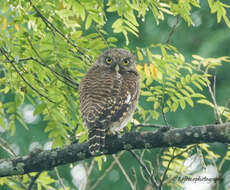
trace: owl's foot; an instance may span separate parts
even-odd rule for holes
[[[170,131],[169,130],[173,127],[169,126],[164,126],[160,128],[159,127],[159,131],[164,132]]]
[[[120,132],[116,131],[112,131],[110,129],[107,133],[107,135],[112,136],[116,136],[120,135]]]

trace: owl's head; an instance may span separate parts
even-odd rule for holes
[[[136,58],[132,53],[127,50],[120,48],[113,48],[106,50],[103,54],[99,56],[95,64],[98,66],[108,67],[109,68],[113,70],[113,69],[119,72],[131,71],[135,71],[136,73]]]

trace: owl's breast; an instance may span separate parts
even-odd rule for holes
[[[97,72],[88,72],[84,79],[82,81],[80,87],[80,107],[84,124],[88,128],[102,125],[106,127],[108,131],[113,132],[118,131],[126,126],[128,122],[131,118],[135,110],[139,94],[139,81],[132,77],[136,76],[129,73],[121,73],[109,70],[101,70]]]
[[[104,70],[103,73],[100,69],[100,72],[90,72],[85,76],[81,82],[80,87],[80,108],[82,115],[83,121],[88,128],[96,123],[106,123],[108,124],[111,118],[111,111],[114,107],[117,101],[117,98],[121,92],[122,82],[121,75],[116,73],[109,70]]]

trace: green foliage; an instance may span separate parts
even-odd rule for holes
[[[193,175],[194,173],[198,173],[205,169],[208,165],[213,164],[211,165],[216,165],[217,161],[220,157],[220,155],[216,154],[211,148],[208,144],[200,144],[198,145],[194,145],[183,148],[177,149],[179,148],[169,148],[163,152],[161,156],[162,162],[161,162],[164,168],[164,172],[163,175],[165,174],[167,175],[167,179],[165,180],[169,181],[168,186],[173,189],[177,188],[178,186],[182,186],[183,179],[184,179],[188,178],[193,179]],[[222,161],[224,160],[226,161],[229,154],[227,151],[226,156]],[[223,163],[220,162],[220,167]],[[200,173],[201,178],[202,178],[202,174]],[[198,177],[197,175],[196,178]],[[176,179],[176,184],[175,182]]]
[[[192,20],[191,15],[192,6],[199,8],[200,8],[200,7],[199,3],[195,0],[190,0],[186,1],[182,0],[180,0],[176,3],[170,2],[170,8],[174,15],[180,15],[188,24],[189,25],[193,24]]]
[[[197,104],[203,104],[213,109],[217,116],[229,121],[230,117],[229,105],[220,105],[207,96],[207,89],[210,90],[216,72],[224,63],[229,62],[229,57],[205,58],[199,55],[189,55],[190,59],[187,58],[182,50],[178,50],[174,45],[170,44],[171,35],[175,33],[176,25],[172,27],[166,43],[151,44],[147,46],[143,43],[134,48],[133,42],[142,36],[141,29],[150,14],[152,19],[147,25],[159,24],[169,18],[175,18],[186,23],[190,27],[194,26],[192,12],[202,9],[202,4],[195,0],[162,1],[156,0],[133,1],[115,0],[100,1],[96,0],[85,0],[81,1],[71,0],[40,0],[36,1],[24,0],[0,0],[0,122],[0,126],[4,129],[6,134],[14,137],[22,126],[29,132],[32,128],[31,124],[26,123],[23,117],[21,108],[25,104],[32,104],[34,108],[33,114],[40,117],[42,123],[39,127],[44,129],[43,133],[47,134],[48,138],[52,143],[52,147],[62,147],[69,144],[76,138],[81,142],[87,141],[87,131],[83,125],[80,115],[77,89],[80,81],[90,66],[101,52],[108,47],[115,47],[123,43],[137,55],[138,61],[137,68],[141,75],[141,96],[137,112],[134,117],[136,124],[160,119],[161,114],[168,114],[191,108],[195,109]],[[182,162],[190,156],[186,151],[188,147],[179,149],[170,148],[161,155],[161,162],[159,172],[167,168],[167,177],[173,180],[175,176],[187,171]],[[228,13],[230,5],[217,0],[208,0],[208,5],[211,13],[217,15],[217,23],[223,22],[230,28]],[[29,176],[24,175],[22,183],[19,177],[0,178],[0,187],[15,189],[22,189],[23,185],[28,186],[30,182]],[[55,189],[56,178],[51,177],[50,172],[43,172],[36,181],[38,189]],[[204,155],[204,159],[216,164],[220,156],[213,151],[208,144],[199,145],[199,150]],[[99,170],[104,171],[105,157],[95,157]],[[220,163],[220,169],[229,159],[229,149]],[[150,169],[154,169],[151,161],[145,160]],[[169,179],[169,186],[173,184]]]
[[[222,3],[221,1],[217,0],[218,1],[212,0],[208,0],[209,5],[211,10],[211,14],[212,12],[213,14],[216,13],[217,15],[217,21],[218,23],[223,19],[225,23],[226,23],[229,28],[230,26],[230,22],[228,17],[227,16],[227,12],[226,8],[230,8],[230,5]]]
[[[143,83],[142,84],[142,95],[146,97],[146,102],[152,102],[152,107],[149,111],[156,120],[159,117],[161,110],[165,113],[170,111],[171,112],[175,112],[179,106],[183,109],[185,109],[187,103],[192,107],[194,106],[194,98],[206,98],[201,93],[203,89],[209,81],[208,78],[212,76],[206,72],[211,68],[216,68],[216,66],[219,66],[221,61],[227,61],[226,57],[214,59],[202,59],[203,62],[201,63],[194,59],[191,63],[186,63],[183,55],[177,51],[175,47],[160,44],[152,47],[156,48],[157,47],[161,49],[161,54],[152,54],[150,49],[138,49],[138,58],[140,61],[143,60],[143,55],[147,56],[147,63],[142,64],[143,66],[138,65],[138,68],[141,74]],[[205,103],[206,99],[200,99],[197,103]],[[199,60],[202,58],[194,55],[193,57]]]
[[[167,173],[168,178],[174,179],[178,177],[178,175],[179,175],[183,174],[187,172],[187,169],[185,165],[184,167],[184,160],[189,157],[189,152],[188,154],[189,147],[184,149],[170,148],[165,151],[164,152],[161,156],[162,162],[163,167],[168,170]]]

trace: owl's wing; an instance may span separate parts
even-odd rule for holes
[[[103,70],[103,68],[96,67],[92,67],[88,72],[81,82],[80,85],[79,89],[80,97],[80,107],[82,115],[83,121],[85,124],[87,128],[95,127],[99,125],[104,122],[104,123],[108,121],[107,116],[109,113],[109,111],[115,103],[116,98],[115,100],[116,95],[120,92],[121,83],[122,82],[118,80],[114,80],[113,76],[110,74],[112,73],[107,71],[109,70]]]
[[[120,76],[117,76],[115,72],[104,71],[100,68],[92,68],[85,77],[82,81],[80,85],[80,100],[81,110],[84,122],[88,128],[95,127],[102,124],[107,125],[111,122],[120,121],[124,115],[125,116],[131,107],[134,107],[133,102],[136,101],[139,95],[139,80],[138,76],[134,73],[130,73],[127,79]]]
[[[89,149],[92,154],[103,153],[104,146],[105,144],[105,140],[106,130],[111,119],[111,110],[116,102],[116,97],[120,90],[122,84],[120,79],[114,81],[114,77],[108,69],[103,70],[103,68],[99,67],[92,67],[88,72],[81,82],[79,87],[80,99],[80,107],[84,124],[88,129]]]
[[[123,78],[123,80],[121,90],[117,98],[112,110],[111,111],[115,114],[112,114],[111,121],[114,122],[121,122],[129,115],[131,116],[133,113],[137,103],[139,95],[139,76],[134,73],[129,73],[129,75],[127,78]],[[125,126],[120,126],[123,127]]]
[[[85,125],[89,130],[89,136],[88,134],[89,144],[89,149],[92,154],[102,152],[105,144],[105,137],[106,131],[113,122],[119,122],[130,113],[130,109],[133,107],[132,113],[133,112],[139,93],[139,80],[133,80],[132,77],[125,79],[121,76],[98,67],[93,67],[87,74],[82,81],[79,88],[80,96],[80,106],[82,114],[83,121]]]

